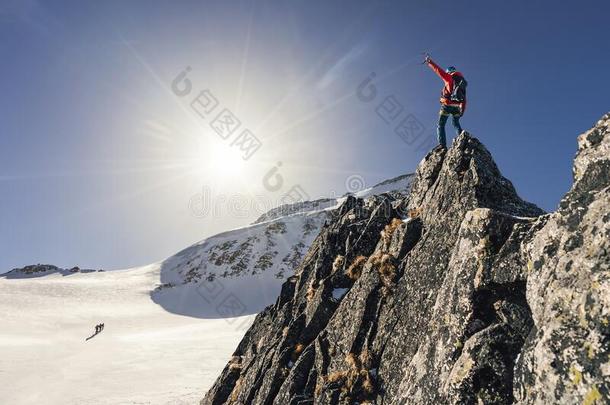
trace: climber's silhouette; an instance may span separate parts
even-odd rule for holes
[[[451,66],[444,70],[433,61],[427,54],[424,62],[443,80],[444,84],[440,99],[441,107],[439,114],[439,118],[437,132],[439,145],[446,149],[446,143],[445,124],[450,114],[452,117],[452,121],[458,135],[463,131],[459,121],[460,117],[464,114],[466,106],[466,89],[467,83],[462,74],[457,71],[455,67]]]

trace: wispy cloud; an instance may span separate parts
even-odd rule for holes
[[[317,82],[316,87],[319,89],[324,89],[341,77],[347,67],[358,59],[362,55],[363,55],[368,47],[367,43],[362,43],[354,46],[334,63],[324,74],[321,79]]]

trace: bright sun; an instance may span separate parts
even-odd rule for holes
[[[196,161],[197,170],[206,175],[211,175],[215,178],[222,178],[235,177],[243,175],[245,162],[237,149],[229,146],[228,144],[219,142],[206,142],[200,141]]]

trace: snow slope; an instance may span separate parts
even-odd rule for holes
[[[152,299],[170,312],[204,318],[224,318],[258,313],[265,307],[274,302],[279,293],[282,284],[293,272],[330,214],[326,209],[312,212],[294,214],[216,235],[190,247],[163,262],[161,266],[161,284],[152,294]]]
[[[219,374],[254,316],[233,319],[205,319],[177,316],[152,303],[149,293],[159,283],[160,265],[152,265],[129,270],[63,275],[56,273],[44,276],[15,279],[0,278],[0,312],[2,319],[0,333],[0,404],[194,404]],[[84,340],[93,333],[94,324],[105,322],[104,331],[88,341]]]
[[[364,198],[374,195],[379,195],[383,193],[390,193],[396,195],[400,194],[401,195],[406,196],[410,189],[411,183],[414,178],[414,174],[405,174],[382,182],[375,185],[373,187],[364,189],[355,193],[355,197]]]

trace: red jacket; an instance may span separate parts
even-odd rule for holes
[[[451,100],[451,95],[453,91],[453,87],[454,83],[452,76],[454,75],[463,77],[462,73],[456,72],[448,73],[433,61],[429,59],[428,66],[444,81],[444,87],[441,93],[441,98],[440,100],[441,104],[453,106],[459,106],[463,115],[466,108],[466,99],[462,102],[455,101]]]

